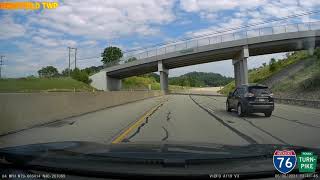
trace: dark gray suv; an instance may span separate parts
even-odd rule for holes
[[[268,87],[263,85],[241,85],[240,87],[236,88],[236,89],[233,93],[229,93],[226,103],[226,109],[229,113],[232,109],[236,109],[239,116],[244,116],[250,113],[264,113],[266,117],[270,117],[272,114],[273,109],[274,111],[274,102],[273,95]]]

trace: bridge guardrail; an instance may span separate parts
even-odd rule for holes
[[[265,27],[253,29],[237,31],[232,32],[223,34],[200,37],[188,40],[175,42],[159,46],[125,53],[123,57],[119,62],[107,65],[107,67],[125,63],[130,58],[135,57],[137,60],[166,54],[168,53],[177,52],[181,51],[187,53],[195,48],[202,46],[221,43],[224,42],[237,40],[268,35],[278,34],[292,32],[298,32],[314,30],[320,30],[320,20],[315,22],[301,23],[282,25],[269,27]]]

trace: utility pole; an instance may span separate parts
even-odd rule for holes
[[[74,54],[75,53],[74,55],[75,67],[76,69],[76,62],[77,58],[76,60],[77,56],[76,57],[77,53],[77,48],[69,47],[68,46],[69,60],[68,73],[70,78],[71,65],[71,61],[70,63],[71,56],[70,58],[71,54],[71,50],[75,50]]]
[[[2,77],[2,75],[1,72],[2,74],[1,70],[3,63],[3,58],[6,56],[1,55],[0,58],[0,80]]]
[[[70,65],[70,53],[71,47],[68,47],[69,59],[68,73],[69,78],[70,76],[70,70],[71,72]]]
[[[76,68],[76,63],[77,57],[76,59],[77,55],[77,48],[74,48],[75,52],[75,70]]]

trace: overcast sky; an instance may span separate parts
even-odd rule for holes
[[[313,10],[320,9],[320,0],[243,0],[239,1],[233,0],[91,0],[64,0],[59,2],[59,8],[52,10],[45,9],[33,11],[26,11],[22,10],[12,11],[0,10],[0,55],[5,55],[3,72],[5,77],[19,77],[31,75],[36,75],[38,69],[44,66],[51,65],[57,67],[60,71],[67,67],[68,52],[67,46],[78,47],[78,58],[82,58],[99,56],[105,47],[112,45],[118,46],[124,50],[156,44],[181,38],[210,33],[215,31],[264,21]],[[170,76],[176,76],[192,71],[216,72],[229,76],[233,76],[233,68],[230,60],[193,66],[170,70]],[[284,54],[274,54],[249,58],[249,68],[260,66],[264,62],[268,62],[271,57],[282,58]],[[320,18],[319,13],[270,24],[263,24],[269,26],[277,24],[316,21]],[[100,57],[79,61],[78,65],[82,68],[94,65],[102,65]]]

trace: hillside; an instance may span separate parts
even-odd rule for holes
[[[59,91],[92,91],[94,88],[82,82],[69,78],[43,78],[30,77],[26,78],[20,78],[16,79],[12,78],[4,79],[0,79],[0,92],[38,92]]]
[[[169,80],[169,89],[173,90],[176,89],[183,89],[191,87],[214,87],[224,85],[230,82],[234,78],[226,77],[216,73],[195,72],[191,72],[186,74],[185,74],[178,77],[170,77]],[[154,73],[150,73],[144,75],[131,77],[124,79],[122,83],[123,87],[121,88],[126,89],[148,89],[149,84],[151,84],[151,88],[152,90],[156,90],[160,89],[160,78],[158,74]]]
[[[126,78],[122,80],[122,89],[131,89],[140,90],[138,89],[144,90],[149,88],[149,85],[151,85],[151,89],[154,90],[159,90],[160,88],[160,83],[157,82],[155,78],[151,77],[144,76],[134,76],[132,77]]]
[[[149,89],[149,85],[151,85],[151,90],[160,90],[160,82],[159,84],[160,79],[159,75],[158,75],[154,73],[152,73],[148,74],[139,76],[135,76],[123,79],[122,84],[122,89],[127,90],[133,89],[136,90],[144,90]],[[185,89],[189,87],[184,87],[177,85],[169,85],[169,90]]]
[[[293,54],[289,55],[285,58],[277,61],[272,61],[267,65],[254,69],[249,70],[249,83],[254,83],[267,84],[272,90],[275,95],[279,97],[298,98],[303,98],[307,99],[311,98],[316,98],[320,99],[319,93],[315,94],[314,93],[319,91],[320,70],[319,59],[320,50],[316,49],[314,54],[315,55],[311,56],[305,51],[294,52]],[[220,93],[227,94],[233,90],[235,86],[233,81],[221,89]]]
[[[217,73],[197,72],[192,72],[185,74],[178,77],[173,77],[169,79],[169,84],[174,85],[184,86],[197,87],[213,87],[222,86],[227,84],[233,80],[233,78],[222,76],[223,75]]]
[[[302,69],[296,73],[290,76],[285,77],[281,82],[277,83],[272,86],[272,90],[277,97],[288,98],[304,99],[319,100],[320,98],[320,57],[319,59],[314,57],[315,58],[311,58],[307,59]]]

